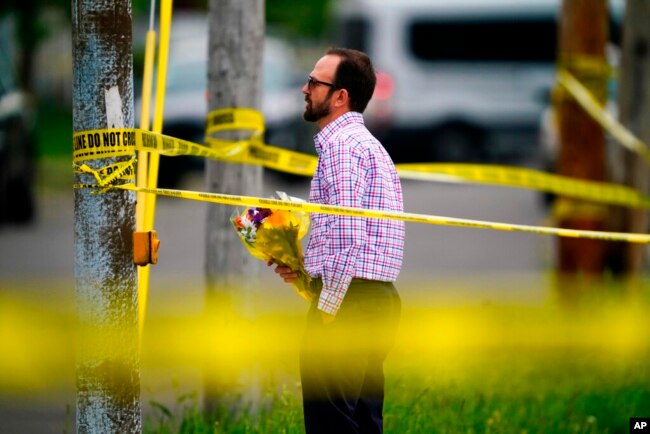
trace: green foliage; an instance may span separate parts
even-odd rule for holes
[[[328,25],[329,8],[330,0],[314,0],[299,2],[291,0],[266,0],[266,20],[269,27],[281,28],[287,31],[291,36],[314,38],[322,37]]]
[[[36,121],[37,155],[39,158],[46,157],[54,157],[69,156],[71,151],[72,129],[72,112],[70,108],[45,100],[44,100],[37,106]]]

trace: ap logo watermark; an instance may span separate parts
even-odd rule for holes
[[[650,433],[650,418],[630,418],[630,433]]]

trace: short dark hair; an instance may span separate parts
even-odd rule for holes
[[[376,76],[374,68],[368,55],[360,51],[352,49],[334,47],[327,50],[326,54],[339,56],[341,60],[337,68],[334,79],[335,88],[346,89],[348,92],[350,103],[350,110],[363,113],[367,106],[374,92],[376,81]]]

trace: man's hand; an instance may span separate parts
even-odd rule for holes
[[[289,267],[283,266],[278,265],[275,269],[275,273],[277,273],[286,283],[290,283],[297,279],[298,274]],[[336,316],[320,311],[321,317],[324,325],[330,324],[335,320]],[[268,261],[266,266],[271,266],[274,264],[273,261]]]
[[[298,278],[298,274],[290,268],[285,266],[279,266],[279,265],[275,268],[275,272],[287,283],[291,283]],[[271,266],[274,264],[272,261],[268,261],[266,266]]]

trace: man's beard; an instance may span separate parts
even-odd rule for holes
[[[332,112],[329,106],[330,94],[328,97],[319,104],[314,106],[311,101],[306,99],[307,105],[303,117],[306,121],[311,122],[315,122],[327,116]]]

